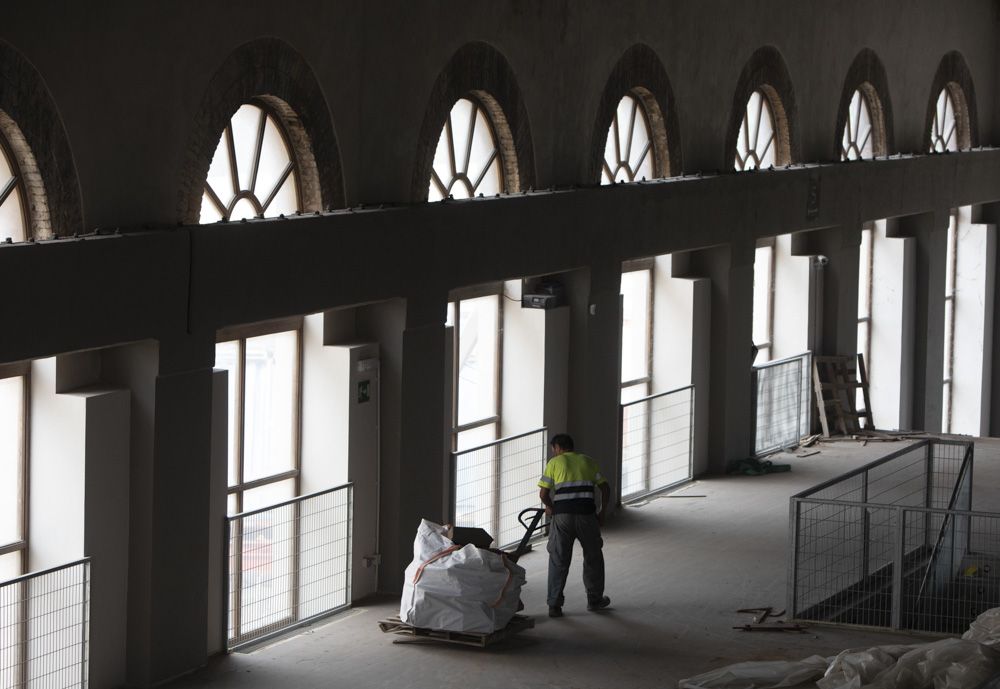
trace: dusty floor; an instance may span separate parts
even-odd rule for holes
[[[758,659],[799,659],[815,654],[830,655],[848,647],[920,642],[917,636],[816,626],[805,633],[751,633],[733,630],[732,625],[750,622],[749,615],[735,613],[740,608],[785,605],[788,496],[898,448],[898,443],[840,443],[818,445],[821,453],[803,458],[783,454],[771,459],[792,465],[792,472],[754,477],[712,477],[686,486],[670,495],[625,510],[604,529],[610,611],[587,613],[577,557],[567,590],[566,616],[558,620],[546,617],[545,596],[546,557],[543,548],[522,558],[530,580],[522,595],[527,613],[534,615],[537,627],[494,647],[482,650],[436,644],[396,645],[377,629],[376,621],[397,613],[398,600],[391,597],[361,606],[252,651],[219,658],[202,670],[169,686],[176,688],[306,689],[316,687],[441,688],[450,687],[545,688],[676,687],[678,680],[734,662]],[[1000,441],[986,441],[976,446],[975,507],[1000,511]]]

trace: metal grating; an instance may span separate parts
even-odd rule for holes
[[[811,353],[807,352],[796,356],[753,366],[753,386],[754,432],[753,451],[755,455],[761,455],[786,447],[797,445],[801,438],[809,433],[811,426]]]
[[[90,559],[84,559],[62,566],[16,578],[0,584],[0,688],[62,689],[73,687],[87,688],[89,668]]]
[[[228,649],[265,639],[316,618],[332,613],[349,605],[351,598],[351,540],[353,512],[353,486],[348,484],[342,486],[227,518],[227,545],[228,587],[226,621]]]
[[[692,479],[693,468],[694,386],[687,387],[651,396],[622,405],[620,409],[620,454],[622,500],[634,500]]]
[[[545,427],[527,433],[502,439],[479,447],[452,453],[452,484],[453,488],[452,521],[456,526],[479,527],[491,534],[497,547],[504,548],[519,542],[524,530],[517,520],[517,516],[524,508],[540,506],[537,483],[546,463],[547,435]]]
[[[921,441],[866,466],[792,497],[789,608],[796,619],[932,632],[961,633],[981,611],[1000,605],[1000,515],[972,512],[973,443],[937,439]]]

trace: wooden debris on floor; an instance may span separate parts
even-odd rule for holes
[[[504,628],[491,633],[458,632],[414,627],[401,621],[397,616],[377,622],[382,632],[396,634],[402,636],[392,641],[397,644],[431,642],[449,643],[482,648],[503,640],[520,632],[534,627],[534,618],[523,615],[515,615]]]

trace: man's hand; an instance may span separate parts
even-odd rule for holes
[[[599,525],[603,527],[605,523],[605,510],[603,509],[597,514],[597,518]]]
[[[544,511],[546,516],[552,516],[553,513],[552,508],[550,505],[545,505]]]

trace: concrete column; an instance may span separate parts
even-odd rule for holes
[[[620,350],[621,312],[621,263],[609,261],[592,267],[587,302],[587,316],[585,332],[586,356],[573,358],[574,367],[569,376],[576,382],[571,401],[573,406],[582,407],[583,426],[566,429],[574,438],[578,449],[595,458],[612,484],[613,504],[609,507],[613,510],[619,502],[621,492],[620,475],[618,412],[620,389],[621,354]]]
[[[422,517],[443,523],[447,516],[442,511],[447,487],[441,480],[450,452],[438,430],[445,424],[445,392],[441,382],[447,363],[445,318],[448,298],[443,291],[438,298],[427,297],[420,300],[410,300],[406,307],[406,327],[402,334],[402,357],[399,420],[399,450],[393,467],[393,457],[387,457],[383,443],[384,466],[389,463],[389,478],[383,470],[383,484],[388,479],[394,480],[397,500],[382,500],[382,519],[396,535],[390,538],[388,530],[383,532],[383,588],[395,591],[400,589],[403,571],[411,559],[413,538]]]
[[[915,271],[904,288],[912,294],[913,351],[911,428],[933,432],[941,431],[944,339],[944,306],[947,246],[948,212],[939,212],[902,217],[890,229],[892,237],[911,237],[915,239]]]
[[[751,389],[754,243],[747,241],[674,256],[674,277],[704,277],[711,280],[711,315],[707,390],[699,390],[699,412],[696,416],[696,426],[707,424],[707,432],[696,427],[696,437],[706,433],[708,441],[707,471],[722,473],[730,461],[746,458],[751,453],[752,433]]]
[[[142,411],[152,415],[152,462],[133,477],[133,495],[143,502],[133,502],[133,524],[141,526],[131,543],[142,543],[146,554],[138,571],[130,571],[130,599],[134,595],[140,600],[130,601],[129,636],[136,635],[136,644],[129,647],[129,684],[141,686],[155,685],[206,663],[208,639],[210,556],[210,488],[211,482],[214,333],[203,333],[180,342],[162,342],[151,408]],[[123,371],[130,364],[121,363]]]
[[[814,343],[811,348],[815,354],[830,355],[851,355],[857,352],[858,287],[860,263],[861,224],[808,232],[796,233],[793,237],[792,254],[803,256],[815,256],[813,272],[815,282],[821,283],[811,286],[818,298],[809,321],[815,320],[815,331],[811,339]]]
[[[992,335],[990,351],[984,353],[992,363],[989,384],[984,386],[984,395],[989,393],[990,407],[989,418],[984,421],[984,425],[988,424],[990,437],[1000,436],[1000,318],[993,317],[991,324]],[[990,203],[980,207],[980,221],[1000,227],[1000,203]],[[1000,302],[1000,280],[994,279],[993,290],[993,298],[994,310]],[[994,271],[1000,266],[1000,242],[995,242]]]

